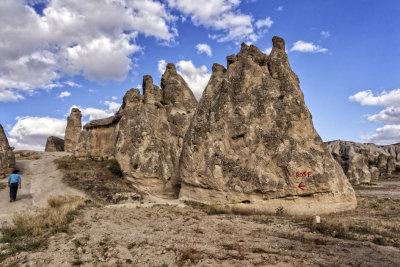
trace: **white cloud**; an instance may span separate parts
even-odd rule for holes
[[[60,93],[59,98],[63,98],[71,96],[71,93],[67,91],[64,91]]]
[[[400,108],[399,106],[395,107],[396,106],[390,106],[381,111],[377,114],[372,115],[368,117],[368,120],[372,122],[383,122],[392,124],[397,123],[395,124],[400,124]]]
[[[327,48],[323,48],[318,45],[314,45],[313,43],[310,43],[299,40],[293,44],[293,47],[289,50],[292,51],[304,52],[315,53],[324,53],[328,51],[328,49]]]
[[[65,137],[64,136],[66,125],[66,120],[48,117],[31,117],[28,116],[24,117],[16,117],[17,122],[12,128],[9,132],[9,137],[10,145],[15,147],[18,150],[36,150],[43,151],[46,143],[47,137],[52,136],[56,136],[61,138]]]
[[[393,105],[400,106],[400,88],[393,90],[389,92],[384,91],[379,95],[374,95],[371,90],[362,91],[357,93],[354,95],[348,98],[352,101],[358,102],[362,105],[383,106],[389,106]]]
[[[322,38],[326,38],[330,37],[330,32],[328,31],[321,31],[320,34]]]
[[[212,51],[211,47],[207,44],[198,44],[197,43],[196,48],[198,52],[199,53],[203,53],[207,54],[208,57],[212,56]]]
[[[162,59],[158,61],[158,70],[161,75],[165,72],[166,66],[167,64],[165,60],[163,59]]]
[[[376,129],[375,133],[368,135],[364,135],[360,138],[366,142],[369,142],[374,143],[379,145],[383,145],[399,143],[400,141],[400,125],[386,125],[382,127],[377,129]]]
[[[125,78],[132,64],[132,55],[140,49],[135,43],[137,35],[154,36],[158,41],[173,42],[177,32],[173,25],[177,19],[168,12],[164,4],[153,0],[89,0],[85,1],[75,0],[54,0],[50,1],[30,0],[29,5],[38,1],[46,4],[42,16],[36,13],[34,9],[21,0],[1,0],[0,5],[0,43],[0,101],[15,101],[40,89],[51,89],[50,84],[56,84],[58,80],[67,74],[74,75],[84,75],[88,78],[97,81],[108,79],[120,80]]]
[[[264,20],[258,20],[255,24],[257,28],[270,28],[274,22],[272,21],[270,17],[268,17]]]
[[[272,47],[268,47],[270,48],[266,48],[264,51],[265,54],[269,55],[271,53],[272,49]]]
[[[119,98],[115,96],[112,96],[111,99],[113,100],[117,100]]]
[[[284,7],[282,6],[278,6],[276,9],[276,11],[283,11],[284,9]]]
[[[81,111],[83,119],[81,120],[85,121],[89,121],[101,119],[109,117],[115,115],[115,114],[119,109],[121,105],[121,104],[115,102],[109,101],[105,101],[104,103],[107,107],[108,108],[103,109],[91,107],[83,107],[74,105],[69,109],[69,113],[66,115],[69,115],[71,111],[72,108],[77,108]]]
[[[241,13],[238,7],[241,1],[239,0],[205,0],[201,1],[195,0],[167,0],[170,7],[175,8],[184,14],[191,17],[192,22],[196,25],[201,25],[224,33],[213,34],[209,35],[210,38],[215,39],[220,42],[231,41],[239,42],[240,41],[255,42],[264,31],[258,33],[254,31],[253,22],[253,17],[250,15],[246,15]]]
[[[203,65],[198,68],[191,62],[193,61],[187,61],[181,60],[176,64],[177,68],[177,72],[183,77],[188,84],[190,88],[193,92],[196,98],[199,99],[209,80],[211,75],[208,71],[207,67]]]
[[[361,91],[349,97],[349,100],[360,103],[362,105],[377,106],[381,106],[385,107],[383,110],[376,114],[368,115],[368,121],[372,122],[387,123],[389,124],[377,129],[376,129],[375,133],[361,136],[361,140],[362,139],[367,142],[373,142],[377,144],[391,144],[400,142],[400,87],[399,89],[395,89],[388,92],[384,91],[378,95],[374,95],[371,90]]]
[[[75,87],[79,88],[83,86],[81,85],[71,81],[67,81],[63,83],[71,87]]]

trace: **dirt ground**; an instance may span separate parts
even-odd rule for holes
[[[85,207],[79,210],[67,233],[57,233],[51,237],[47,247],[39,251],[20,252],[0,263],[5,266],[171,266],[396,266],[400,263],[400,199],[395,198],[398,187],[397,181],[379,183],[380,190],[375,190],[368,186],[357,189],[359,207],[354,211],[346,213],[321,217],[321,227],[315,226],[309,219],[282,215],[250,215],[216,214],[195,206],[176,202],[158,204],[136,201],[129,203]],[[368,193],[382,190],[384,194]]]

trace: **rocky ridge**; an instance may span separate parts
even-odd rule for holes
[[[400,173],[400,144],[386,145],[383,146],[370,143],[361,143],[338,140],[325,143],[333,157],[341,166],[344,172],[352,184],[356,185],[364,183],[369,183],[374,180],[396,173]]]
[[[203,94],[185,138],[180,163],[180,178],[181,185],[180,198],[209,203],[227,204],[238,208],[262,211],[274,211],[281,206],[291,213],[303,214],[335,212],[354,208],[356,204],[355,193],[339,165],[335,162],[313,126],[311,115],[305,104],[303,94],[300,89],[298,76],[291,70],[285,50],[284,40],[274,36],[272,52],[268,57],[256,47],[243,44],[238,55],[227,56],[227,68],[214,64],[211,78]]]
[[[51,136],[47,138],[45,149],[45,152],[57,152],[64,151],[64,140],[60,138],[53,136]]]
[[[1,124],[0,125],[0,178],[4,178],[5,177],[13,171],[15,167],[15,156],[13,152],[14,148],[9,146],[9,143],[4,131],[4,130]]]

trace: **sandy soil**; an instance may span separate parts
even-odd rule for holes
[[[22,189],[18,190],[17,197],[17,201],[12,203],[9,202],[9,187],[0,190],[0,222],[2,226],[6,222],[11,223],[13,214],[20,212],[30,211],[36,208],[47,207],[47,200],[49,196],[66,195],[79,195],[84,196],[84,193],[73,188],[67,186],[61,182],[62,174],[53,163],[54,159],[67,155],[69,153],[59,152],[39,152],[40,158],[36,160],[17,160],[16,167],[20,172],[22,183]],[[3,183],[7,183],[7,179],[0,182]]]
[[[172,266],[400,266],[400,249],[389,246],[380,246],[370,242],[334,238],[312,231],[304,225],[304,220],[298,220],[294,217],[258,215],[246,216],[224,214],[220,215],[209,215],[203,211],[176,201],[168,204],[155,204],[140,202],[82,208],[71,225],[68,233],[59,233],[51,237],[47,248],[41,251],[20,253],[3,261],[4,266]],[[0,213],[9,216],[14,212],[46,205],[46,199],[49,195],[68,194],[76,195],[81,193],[62,184],[60,175],[51,161],[62,154],[43,153],[41,159],[29,162],[21,161],[17,163],[22,170],[23,186],[19,200],[14,203],[8,203],[7,188],[1,191]],[[397,184],[387,186],[397,190]],[[368,190],[357,190],[363,192]]]
[[[387,197],[400,199],[400,181],[378,181],[380,182],[375,182],[375,184],[370,186],[366,185],[357,187],[357,194],[360,195],[366,196]]]

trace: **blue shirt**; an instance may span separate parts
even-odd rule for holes
[[[21,181],[21,177],[17,174],[11,174],[9,177],[8,182],[11,183],[20,183]]]

